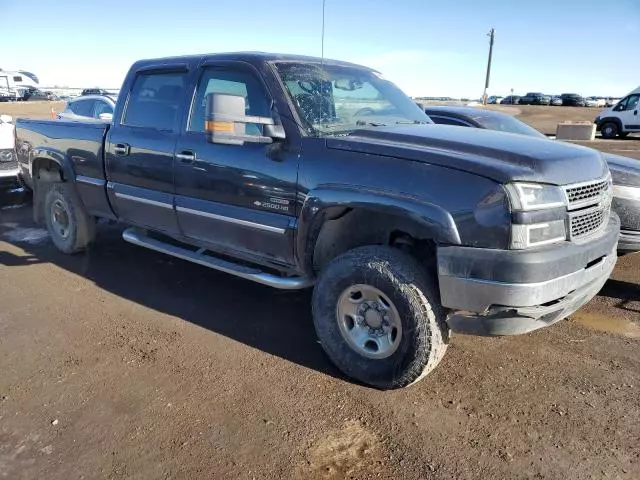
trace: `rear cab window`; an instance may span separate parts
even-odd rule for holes
[[[161,72],[139,73],[135,80],[129,96],[122,122],[123,125],[169,131],[176,131],[177,122],[187,82],[187,72],[171,72]]]

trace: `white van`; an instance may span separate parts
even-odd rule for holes
[[[640,132],[640,86],[623,98],[614,106],[601,112],[595,119],[596,126],[604,138],[614,138],[617,136],[623,138],[634,132]]]

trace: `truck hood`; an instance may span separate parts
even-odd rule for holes
[[[540,138],[487,130],[428,124],[391,127],[380,127],[358,130],[347,136],[327,138],[327,148],[394,157],[466,171],[504,183],[512,181],[527,181],[563,185],[593,180],[607,175],[607,166],[598,151],[562,142],[555,142]]]
[[[612,113],[613,111],[613,107],[607,107],[599,112],[596,117],[596,121],[599,119],[604,117]]]

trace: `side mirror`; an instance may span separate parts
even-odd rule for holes
[[[244,96],[212,93],[206,96],[206,107],[205,128],[208,142],[233,145],[242,145],[246,143],[262,143],[267,144],[272,143],[275,138],[281,140],[286,137],[284,130],[281,125],[276,125],[273,119],[268,117],[249,116],[245,115],[246,104]],[[247,132],[259,129],[258,125],[263,127],[263,133],[257,135],[247,134]]]
[[[4,114],[0,115],[0,123],[12,123],[13,121],[13,120],[12,116]]]
[[[111,121],[113,117],[113,114],[111,113],[101,113],[100,112],[99,117],[100,120]]]
[[[286,136],[284,128],[282,125],[276,124],[268,125],[264,125],[264,136],[269,137],[275,140],[282,140],[286,139]]]

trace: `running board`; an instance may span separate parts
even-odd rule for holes
[[[307,288],[313,285],[313,281],[305,277],[280,277],[276,275],[264,272],[259,269],[236,264],[207,254],[204,248],[193,251],[157,240],[146,235],[142,230],[133,227],[125,230],[122,236],[125,241],[185,260],[265,285],[279,289],[290,290]]]

